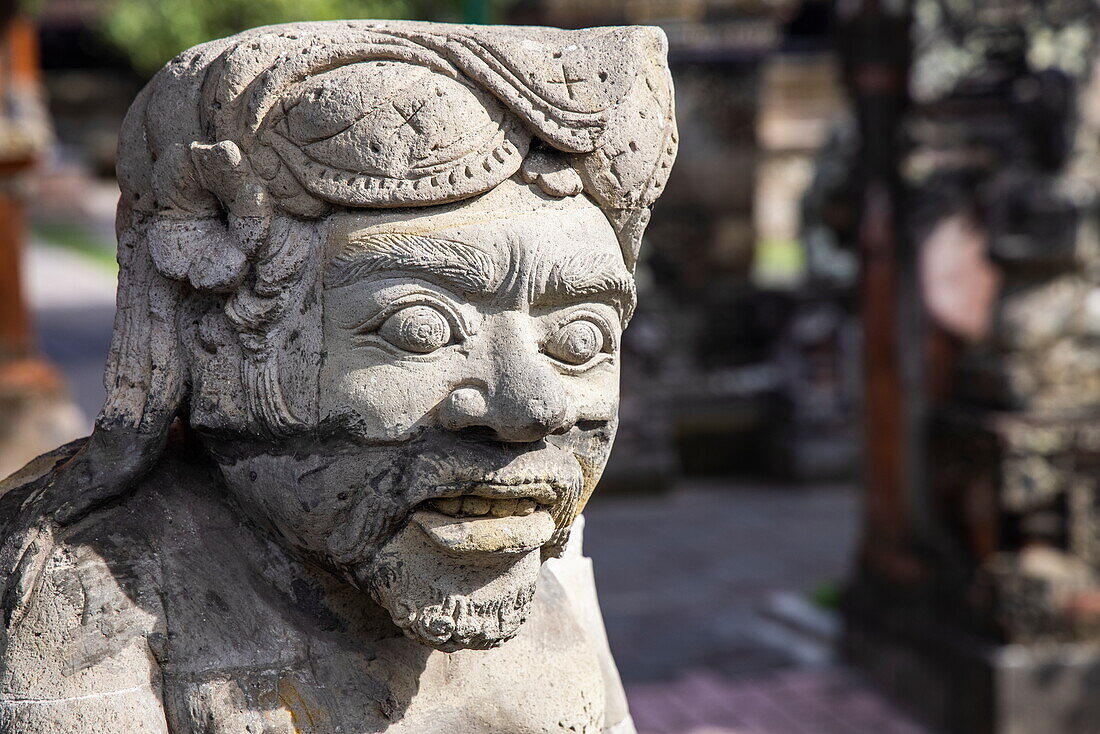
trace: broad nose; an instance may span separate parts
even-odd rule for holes
[[[445,428],[456,431],[472,428],[488,428],[498,440],[512,442],[533,442],[570,427],[569,399],[560,376],[539,351],[533,336],[514,320],[498,330],[487,341],[493,346],[482,355],[470,353],[471,377],[450,393],[441,406],[440,421]]]

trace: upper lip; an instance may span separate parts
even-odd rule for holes
[[[492,499],[531,499],[541,505],[552,505],[558,500],[558,493],[550,480],[517,480],[513,481],[497,479],[487,480],[457,482],[443,487],[441,492],[432,499],[437,499],[464,496],[474,496]]]

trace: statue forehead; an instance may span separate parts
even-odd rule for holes
[[[604,255],[611,252],[626,273],[615,232],[600,208],[585,195],[560,198],[548,197],[533,187],[507,181],[484,196],[447,205],[420,209],[390,210],[343,210],[328,216],[327,253],[329,257],[339,256],[349,243],[368,241],[374,236],[397,235],[453,240],[477,247],[506,260],[515,267],[522,268],[530,255],[536,253],[542,258],[571,257],[583,252]]]

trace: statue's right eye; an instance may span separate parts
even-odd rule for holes
[[[417,354],[428,354],[452,343],[452,329],[447,317],[434,307],[422,304],[418,304],[402,308],[388,316],[377,329],[376,335],[398,349]]]

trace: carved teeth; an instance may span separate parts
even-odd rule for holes
[[[517,500],[513,499],[506,499],[502,500],[493,500],[490,510],[490,514],[496,517],[506,517],[514,514],[517,504]]]
[[[447,498],[437,500],[433,503],[436,510],[442,514],[451,515],[457,515],[462,507],[462,498]]]
[[[471,516],[482,516],[488,514],[491,507],[491,500],[479,497],[465,497],[462,502],[462,513]]]
[[[467,495],[459,497],[443,498],[430,501],[426,505],[438,513],[455,517],[482,517],[487,516],[499,518],[515,516],[529,516],[539,509],[539,505],[535,500],[528,498],[510,498],[494,499],[478,496]]]

